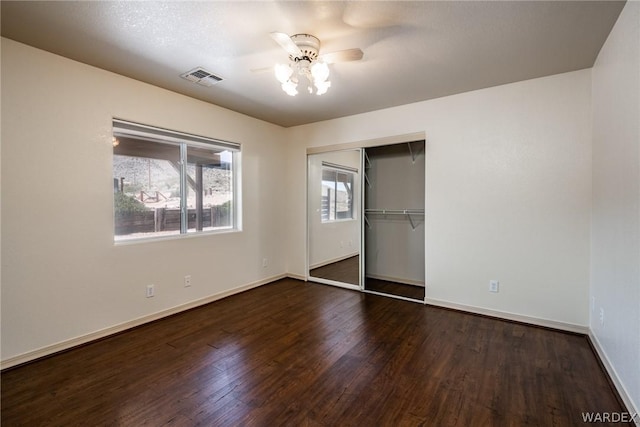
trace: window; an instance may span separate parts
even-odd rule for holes
[[[238,181],[237,174],[240,151],[239,144],[231,143],[122,121],[113,120],[113,166],[115,241],[213,231],[238,229]]]
[[[325,222],[348,219],[353,219],[353,187],[356,170],[346,167],[323,162],[322,170],[321,211],[321,221]]]

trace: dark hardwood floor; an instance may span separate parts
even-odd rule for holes
[[[425,298],[425,288],[420,286],[404,284],[400,283],[366,277],[365,290],[371,291],[413,299],[422,302]]]
[[[359,285],[359,267],[360,257],[356,255],[352,257],[320,267],[309,270],[311,278],[321,278],[350,284]],[[366,290],[413,299],[415,300],[424,301],[425,292],[425,288],[417,286],[393,282],[367,277],[365,285]]]
[[[360,259],[358,255],[320,267],[309,270],[310,276],[320,278],[357,285],[359,285],[359,265]]]
[[[285,279],[44,359],[1,372],[1,426],[73,426],[78,425],[149,426],[281,426],[583,426],[581,412],[618,412],[623,411],[586,337],[453,311],[334,287]]]

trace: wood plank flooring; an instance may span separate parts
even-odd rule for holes
[[[312,277],[320,278],[357,285],[359,285],[359,281],[360,259],[359,255],[356,255],[343,260],[339,261],[317,268],[311,269],[309,273]]]
[[[365,289],[371,291],[377,292],[385,294],[399,296],[423,302],[425,298],[425,288],[422,286],[411,285],[394,282],[378,279],[367,277],[365,284]]]
[[[320,267],[309,270],[311,278],[321,278],[350,284],[359,285],[359,267],[360,257],[357,255],[352,257]],[[366,278],[365,289],[367,290],[414,299],[415,300],[424,301],[425,288],[421,287],[371,278]]]
[[[623,411],[585,337],[322,285],[285,279],[53,356],[1,373],[1,426],[73,426],[77,425],[150,426],[352,426],[583,426],[581,412],[618,412]]]

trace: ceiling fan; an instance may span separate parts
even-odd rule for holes
[[[271,32],[271,36],[289,55],[289,64],[277,64],[274,69],[277,80],[281,83],[283,91],[292,97],[298,93],[297,88],[300,76],[306,77],[309,83],[307,89],[310,93],[314,93],[313,85],[318,96],[326,93],[331,84],[329,80],[329,64],[340,62],[354,61],[362,59],[363,53],[361,49],[357,48],[348,49],[329,53],[319,56],[320,40],[315,36],[308,34],[296,34],[291,36],[280,32]]]

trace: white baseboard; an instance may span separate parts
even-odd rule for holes
[[[321,267],[351,258],[359,255],[359,252],[354,252],[356,253],[353,253],[342,256],[328,260],[322,261],[309,266],[309,270]]]
[[[523,315],[480,307],[461,304],[429,298],[425,298],[425,304],[452,309],[509,320],[560,330],[570,332],[588,335],[590,329],[586,326],[563,322],[546,319]]]
[[[0,361],[0,370],[19,365],[43,357],[103,338],[171,315],[213,302],[220,299],[287,277],[284,273],[274,276],[256,281],[206,297],[183,304],[122,323],[87,334],[50,345],[31,351]]]
[[[627,412],[630,414],[640,414],[640,408],[636,407],[624,385],[621,381],[619,376],[608,357],[597,337],[590,328],[589,331],[588,336],[598,356],[606,370],[623,402],[626,407]],[[636,425],[640,427],[640,416],[636,416],[634,419]]]
[[[330,285],[337,287],[353,290],[359,291],[361,290],[359,285],[350,284],[345,282],[341,282],[317,277],[310,277],[309,280],[315,283]]]
[[[375,274],[367,273],[366,276],[368,278],[393,282],[397,283],[410,285],[422,287],[426,287],[424,281],[419,281],[410,279],[400,278]]]
[[[287,272],[286,277],[298,280],[306,281],[308,280],[306,275],[302,275],[294,273],[288,273]]]

